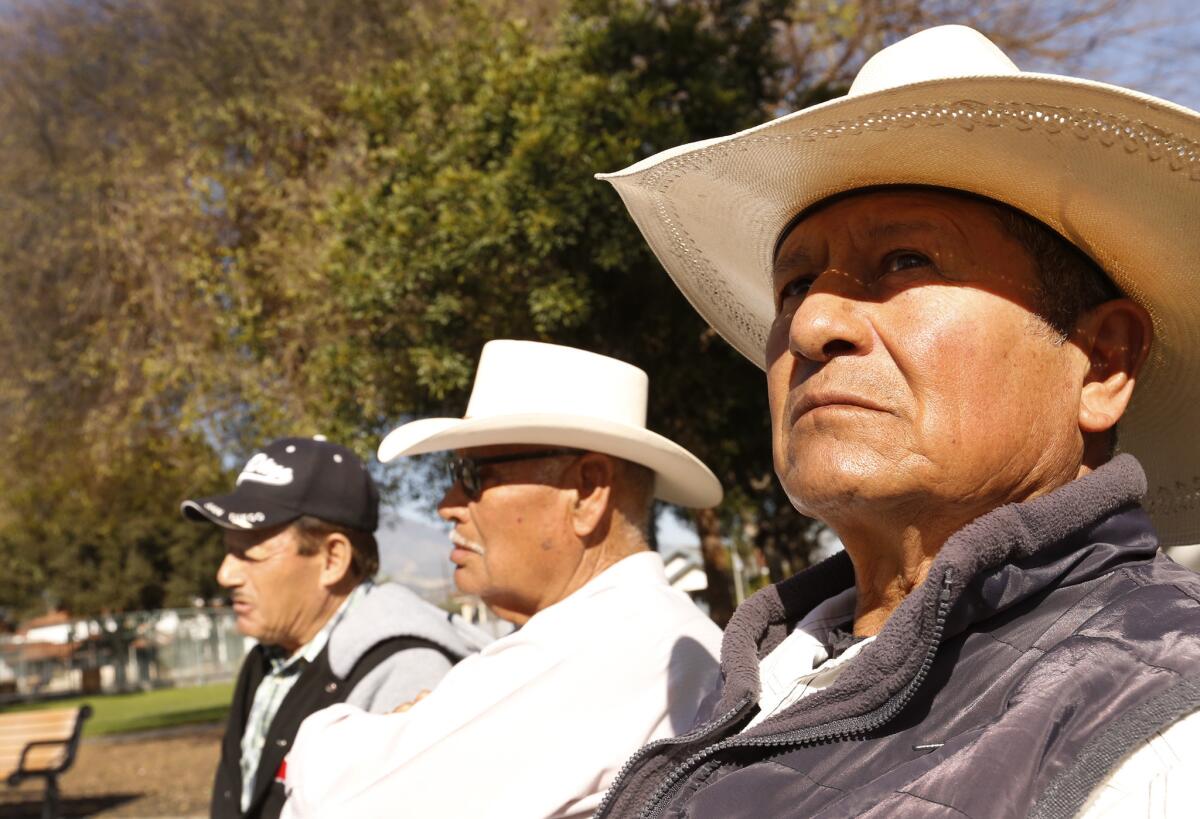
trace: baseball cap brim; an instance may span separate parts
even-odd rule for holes
[[[185,517],[194,521],[209,522],[230,530],[265,530],[289,523],[300,517],[304,513],[284,506],[265,502],[259,499],[248,499],[235,492],[224,495],[183,501],[179,510]]]

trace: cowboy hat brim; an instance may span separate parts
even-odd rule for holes
[[[386,463],[399,457],[442,451],[503,444],[538,444],[559,446],[604,453],[643,465],[656,473],[655,496],[662,501],[692,508],[708,508],[720,504],[723,493],[720,483],[707,466],[684,448],[650,430],[601,418],[552,413],[524,413],[463,419],[451,418],[420,419],[400,426],[385,437],[378,450],[379,461]]]
[[[1195,286],[1200,258],[1200,114],[1164,100],[1106,84],[1052,75],[1020,73],[929,80],[830,101],[734,135],[671,149],[604,178],[613,184],[662,264],[691,303],[724,338],[758,366],[765,366],[765,337],[775,313],[770,271],[779,235],[796,215],[828,197],[857,189],[889,185],[919,185],[961,190],[1005,203],[1040,219],[1094,259],[1125,293],[1151,312],[1156,338],[1131,404],[1119,426],[1120,449],[1137,455],[1151,482],[1146,502],[1165,546],[1200,540],[1200,438],[1191,427],[1200,397],[1200,289]]]

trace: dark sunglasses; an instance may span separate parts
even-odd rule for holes
[[[460,483],[469,500],[478,501],[482,493],[482,480],[479,467],[494,464],[523,461],[570,455],[582,454],[584,450],[559,448],[480,458],[455,456],[450,459],[448,469],[452,481]]]

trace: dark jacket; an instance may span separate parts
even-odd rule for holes
[[[935,559],[925,582],[894,611],[878,637],[844,668],[835,684],[790,706],[745,733],[738,733],[757,711],[759,663],[817,603],[854,584],[850,559],[841,554],[754,596],[738,609],[726,632],[722,655],[723,686],[707,722],[688,734],[645,747],[626,765],[596,816],[601,817],[783,817],[912,816],[963,817],[1072,816],[1125,753],[1169,724],[1200,708],[1200,576],[1158,554],[1156,536],[1138,501],[1145,491],[1145,475],[1132,456],[1120,456],[1102,468],[1042,498],[993,510],[953,535]]]
[[[370,711],[385,713],[414,698],[421,689],[432,689],[456,661],[486,644],[486,635],[420,599],[406,588],[390,583],[371,586],[332,631],[326,648],[305,668],[281,704],[268,730],[254,783],[254,793],[248,811],[241,812],[241,742],[255,693],[270,665],[262,645],[250,650],[239,673],[213,789],[211,814],[214,819],[273,819],[279,815],[287,795],[279,778],[280,767],[303,720],[316,711],[344,701]]]

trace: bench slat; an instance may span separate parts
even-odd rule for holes
[[[0,728],[0,736],[19,736],[25,734],[70,734],[74,724],[74,719],[65,722],[60,719],[49,720],[44,718],[42,722],[30,722],[17,725],[5,725]]]
[[[65,746],[52,747],[46,746],[32,749],[26,758],[25,770],[36,771],[52,769],[61,764],[65,755]],[[15,771],[20,761],[20,752],[7,756],[0,756],[0,770],[4,777]]]
[[[70,708],[0,714],[0,776],[6,776],[17,769],[23,751],[28,743],[36,741],[54,740],[63,742],[58,745],[39,746],[31,749],[25,759],[25,770],[38,771],[54,769],[64,762],[67,748],[66,742],[72,736],[81,709]]]
[[[0,713],[0,725],[28,720],[49,719],[74,719],[80,709],[72,708],[70,709],[50,709],[34,710]]]
[[[68,720],[44,720],[0,725],[0,735],[12,735],[24,732],[30,732],[35,733],[65,729],[69,731],[77,721],[73,718]]]

